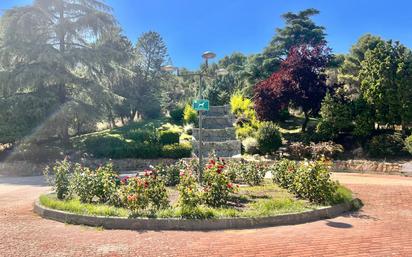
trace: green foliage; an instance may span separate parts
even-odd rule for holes
[[[253,137],[257,130],[259,125],[254,108],[252,100],[248,98],[244,97],[244,95],[240,93],[235,93],[230,100],[231,111],[235,116],[238,120],[236,126],[236,134],[239,139],[245,139],[248,137]]]
[[[174,131],[168,130],[164,131],[160,131],[159,134],[159,140],[162,145],[178,144],[179,142],[180,133]]]
[[[320,161],[310,162],[305,162],[301,163],[295,173],[291,190],[298,196],[309,200],[309,201],[321,204],[333,204],[338,185],[337,183],[331,180],[328,164],[321,160]]]
[[[250,154],[258,154],[259,152],[259,146],[258,142],[255,138],[249,137],[245,139],[242,142],[243,148],[244,146],[245,153]]]
[[[360,74],[361,82],[361,89],[362,97],[371,105],[376,109],[376,121],[381,124],[407,124],[412,121],[412,105],[410,99],[412,99],[412,83],[411,79],[412,73],[412,52],[403,45],[398,42],[394,43],[392,41],[382,42],[378,43],[374,49],[366,52],[364,61],[362,61]]]
[[[154,169],[154,170],[162,181],[164,182],[166,186],[175,186],[179,184],[180,178],[179,173],[186,168],[186,164],[184,161],[180,160],[177,163],[173,164],[163,164],[157,165]]]
[[[404,142],[401,135],[397,133],[393,134],[383,134],[372,137],[367,144],[367,150],[370,156],[375,157],[391,157],[400,156],[403,154]]]
[[[349,105],[335,98],[329,93],[327,93],[324,99],[320,110],[320,114],[321,118],[317,126],[317,132],[325,138],[332,139],[336,138],[340,133],[348,130],[351,128],[352,124],[351,110]]]
[[[411,154],[412,154],[412,135],[410,136],[405,139],[405,147],[407,151]]]
[[[48,165],[44,170],[44,174],[47,179],[49,183],[53,188],[57,195],[57,198],[61,200],[61,199],[65,199],[69,194],[69,188],[70,184],[69,180],[70,178],[70,174],[72,167],[71,163],[66,159],[62,160],[64,161],[57,161],[51,169]],[[54,175],[54,178],[51,177],[51,175]]]
[[[182,124],[183,122],[184,116],[184,112],[185,108],[179,106],[170,111],[170,115],[172,119],[172,121],[176,123],[177,124]]]
[[[283,188],[289,188],[293,186],[294,178],[296,173],[297,167],[296,163],[297,162],[286,159],[282,159],[273,164],[270,168],[272,175],[273,182],[277,184]]]
[[[185,124],[193,124],[197,125],[198,121],[198,117],[197,113],[192,107],[190,104],[186,104],[185,108],[184,109],[184,113],[183,120]]]
[[[262,122],[259,127],[259,128],[257,132],[257,139],[259,146],[260,151],[263,153],[272,153],[278,150],[282,144],[282,139],[277,125],[271,122]]]
[[[179,158],[191,157],[192,151],[192,145],[189,143],[185,143],[187,142],[183,143],[170,145],[164,145],[161,150],[161,156],[166,158],[181,159]]]
[[[186,168],[180,172],[180,181],[177,187],[179,194],[178,205],[184,210],[191,210],[196,208],[201,202],[201,194],[199,189],[197,183],[196,179],[190,169]]]
[[[132,215],[140,215],[143,211],[148,210],[153,213],[158,210],[167,208],[169,205],[168,194],[164,182],[158,177],[156,172],[151,171],[147,170],[143,178],[133,177],[122,180],[123,185],[120,189],[120,195],[122,203],[127,208],[132,212]]]
[[[73,170],[74,170],[72,178],[70,180],[70,188],[72,195],[77,195],[82,203],[91,203],[94,201],[99,201],[97,202],[102,203],[119,204],[119,199],[117,193],[117,186],[119,182],[119,178],[117,172],[114,171],[112,165],[110,164],[100,167],[95,170],[86,167],[82,167],[80,164],[75,164]]]
[[[366,138],[370,136],[374,129],[375,125],[375,112],[373,108],[365,102],[366,101],[362,99],[358,99],[354,101],[353,106],[354,126],[353,135],[354,135],[361,138]]]
[[[320,142],[316,144],[312,142],[310,146],[312,154],[312,158],[316,160],[325,157],[329,159],[335,157],[339,154],[344,152],[344,149],[342,145],[334,143],[333,141],[330,141],[326,142]]]
[[[235,189],[234,186],[227,175],[223,171],[225,167],[225,163],[218,159],[211,159],[208,164],[205,171],[203,180],[204,180],[203,198],[206,204],[214,207],[218,207],[226,205],[229,199],[229,194],[234,192]]]
[[[268,167],[265,165],[260,163],[254,162],[247,162],[241,164],[238,171],[238,175],[242,181],[246,183],[251,186],[255,186],[260,185],[263,183],[265,175],[266,175],[266,171],[268,171]]]

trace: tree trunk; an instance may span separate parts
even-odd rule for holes
[[[302,132],[306,132],[307,127],[309,120],[309,116],[308,112],[304,112],[304,114],[305,118],[303,123],[302,126]]]

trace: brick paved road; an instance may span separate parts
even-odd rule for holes
[[[250,230],[207,232],[114,231],[69,225],[42,219],[31,211],[33,202],[40,194],[48,189],[39,185],[40,178],[9,179],[0,177],[0,256],[147,256],[412,256],[412,179],[392,176],[383,176],[348,174],[334,174],[336,178],[349,187],[363,200],[365,206],[361,212],[334,219],[299,225]]]

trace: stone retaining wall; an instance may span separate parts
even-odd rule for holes
[[[349,160],[341,161],[337,160],[339,161],[334,161],[334,165],[332,167],[332,171],[342,172],[343,171],[351,172],[374,173],[383,174],[398,175],[402,173],[403,163],[391,162],[378,161],[360,160]]]

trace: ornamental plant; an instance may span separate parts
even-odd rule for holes
[[[137,215],[143,211],[148,208],[149,202],[148,191],[147,193],[148,182],[143,178],[136,177],[132,177],[127,179],[127,183],[121,188],[120,192],[121,198],[123,205],[131,211],[133,215]]]
[[[295,161],[293,161],[286,159],[282,159],[273,164],[270,168],[272,175],[273,182],[277,184],[281,187],[287,189],[288,189],[293,186],[294,178],[296,174],[296,172],[297,166]]]
[[[196,208],[201,202],[201,193],[198,187],[196,179],[191,170],[186,168],[181,170],[179,175],[180,177],[180,181],[178,185],[177,184],[177,189],[179,192],[178,204],[182,209],[183,210],[188,210]]]
[[[224,160],[218,159],[211,159],[206,167],[204,175],[204,179],[203,198],[206,204],[213,207],[220,207],[227,204],[229,197],[229,195],[235,191],[235,188],[233,184],[230,180],[226,173],[223,172],[225,168],[225,164]]]
[[[155,171],[147,170],[145,173],[144,181],[145,183],[148,195],[150,205],[150,209],[153,211],[167,208],[169,205],[169,201],[167,191],[164,183],[159,177]]]
[[[329,204],[333,203],[336,193],[338,186],[337,182],[333,181],[329,170],[330,165],[331,164],[324,159],[322,159],[317,161],[311,162],[306,161],[301,163],[297,169],[293,181],[293,185],[288,189],[297,195],[296,196],[303,198],[315,203],[322,204]]]
[[[57,161],[55,165],[51,168],[48,166],[45,168],[43,172],[48,182],[53,188],[57,195],[57,198],[61,200],[66,198],[69,194],[69,181],[70,173],[72,166],[72,164],[66,159],[62,160],[64,161]],[[50,175],[54,175],[54,179]]]
[[[265,164],[254,162],[251,162],[247,163],[242,163],[239,168],[239,175],[240,179],[249,185],[254,186],[261,185],[264,180],[265,175],[268,168]]]

